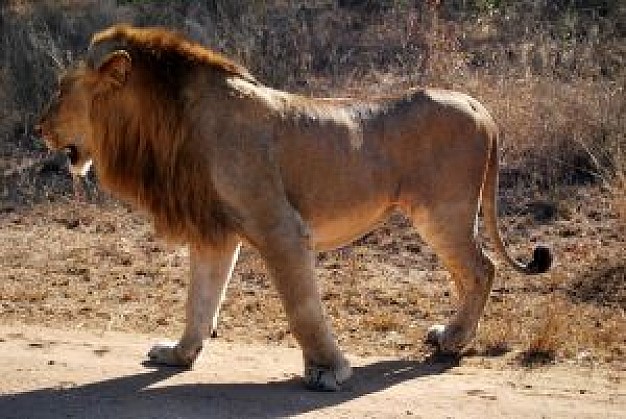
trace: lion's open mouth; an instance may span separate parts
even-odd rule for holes
[[[78,148],[74,145],[70,145],[66,147],[63,150],[67,157],[71,165],[74,166],[78,163],[79,159],[79,155]]]

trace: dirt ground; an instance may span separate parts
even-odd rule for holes
[[[278,298],[255,250],[245,247],[231,282],[216,337],[195,369],[186,372],[142,366],[146,351],[156,339],[176,339],[183,329],[188,265],[186,249],[159,241],[146,218],[111,200],[83,203],[60,197],[47,204],[3,208],[0,220],[0,418],[293,417],[611,417],[626,417],[626,335],[625,226],[602,191],[592,187],[547,200],[501,196],[503,230],[512,253],[524,257],[535,243],[548,243],[555,252],[555,267],[546,275],[527,278],[501,267],[476,340],[460,360],[438,359],[422,340],[429,325],[444,321],[453,312],[455,294],[448,275],[429,248],[399,214],[352,246],[318,255],[317,269],[325,307],[341,345],[357,365],[354,378],[339,394],[313,394],[300,386],[301,361]]]
[[[147,347],[155,338],[151,336],[114,332],[80,332],[20,325],[0,327],[0,375],[0,417],[8,419],[95,418],[276,418],[280,417],[331,418],[478,418],[493,417],[522,418],[623,418],[626,411],[626,390],[623,376],[601,369],[561,365],[556,367],[528,370],[504,370],[459,366],[456,361],[435,358],[417,361],[377,357],[350,357],[356,367],[353,379],[339,393],[316,393],[305,391],[297,378],[301,368],[300,353],[295,349],[215,341],[207,348],[194,369],[186,371],[142,365]]]

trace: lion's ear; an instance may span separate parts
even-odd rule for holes
[[[110,77],[120,85],[124,84],[128,77],[132,68],[131,56],[125,50],[117,50],[108,54],[99,65],[98,70],[101,74]]]

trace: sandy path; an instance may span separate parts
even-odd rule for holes
[[[65,331],[17,325],[0,327],[0,418],[134,418],[272,418],[276,417],[337,418],[454,417],[464,418],[513,417],[626,418],[626,385],[624,373],[566,367],[553,367],[542,370],[504,371],[454,366],[444,362],[413,362],[374,358],[354,358],[355,376],[342,392],[326,394],[305,391],[296,377],[302,367],[297,349],[212,342],[192,371],[150,368],[142,365],[147,347],[155,338],[130,334]]]

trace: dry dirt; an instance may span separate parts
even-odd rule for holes
[[[151,369],[140,365],[150,344],[159,338],[175,339],[183,328],[188,264],[186,250],[156,239],[146,218],[106,199],[98,203],[83,203],[56,197],[55,202],[28,206],[5,206],[0,215],[0,370],[0,418],[96,417],[358,417],[626,417],[626,334],[625,227],[605,193],[597,188],[575,189],[548,200],[502,196],[503,229],[512,253],[522,256],[537,242],[549,243],[557,258],[550,274],[526,278],[501,267],[476,342],[459,361],[436,359],[422,340],[428,325],[445,320],[453,311],[454,295],[448,275],[431,252],[399,214],[352,246],[319,255],[317,265],[325,305],[340,342],[358,367],[353,381],[340,394],[314,394],[304,391],[296,378],[302,364],[277,296],[255,251],[245,247],[229,289],[217,335],[195,370],[187,372]]]
[[[599,369],[561,366],[544,369],[514,371],[460,366],[453,360],[435,359],[413,361],[376,357],[351,357],[356,367],[353,379],[339,393],[316,393],[304,391],[297,377],[301,367],[300,352],[295,349],[220,342],[212,343],[191,372],[165,368],[156,369],[142,363],[147,345],[155,338],[143,335],[114,332],[93,333],[15,325],[0,327],[0,375],[0,417],[8,419],[91,418],[275,418],[279,417],[328,418],[377,418],[436,417],[483,418],[487,417],[620,418],[626,411],[626,393],[622,376]]]

